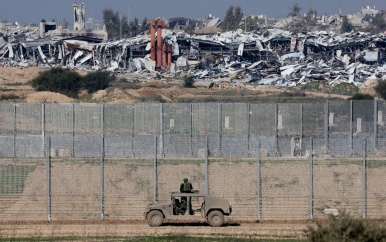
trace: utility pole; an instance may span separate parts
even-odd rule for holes
[[[129,23],[130,21],[130,1],[128,1],[128,14],[127,19]]]
[[[245,17],[245,26],[244,33],[246,33],[246,29],[247,17]]]
[[[122,15],[123,14],[119,13],[120,25],[120,39],[122,39]]]
[[[246,33],[246,27],[247,17],[245,11],[243,11],[244,19],[244,33]]]

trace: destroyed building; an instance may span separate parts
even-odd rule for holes
[[[52,31],[59,30],[59,24],[57,22],[53,22],[41,21],[39,24],[39,37],[45,37],[47,34],[48,33]]]
[[[73,6],[74,10],[74,30],[79,30],[83,31],[86,29],[85,24],[85,22],[86,6],[84,3],[80,4],[76,3],[76,0]]]
[[[123,72],[164,70],[174,73],[188,70],[198,78],[216,78],[228,76],[236,80],[240,74],[249,82],[254,82],[264,84],[276,84],[292,86],[299,82],[318,80],[340,82],[349,82],[358,85],[366,78],[373,75],[384,75],[384,64],[386,60],[386,38],[383,34],[371,35],[364,33],[353,33],[341,35],[321,31],[307,34],[291,33],[276,29],[268,30],[262,34],[253,32],[244,34],[242,30],[231,32],[221,33],[210,36],[191,36],[184,33],[172,33],[162,28],[162,23],[153,20],[153,32],[148,35],[141,35],[134,38],[110,42],[104,42],[87,37],[77,37],[55,40],[48,38],[32,41],[8,43],[3,42],[0,50],[1,64],[8,66],[26,66],[40,64],[52,66],[64,66],[89,70],[104,69],[113,71],[118,70]]]
[[[54,30],[55,35],[33,40],[21,40],[9,41],[4,37],[0,38],[0,63],[5,66],[19,66],[24,67],[33,65],[52,66],[61,66],[86,70],[104,70],[124,72],[169,72],[176,76],[183,72],[193,76],[198,79],[210,79],[214,81],[221,78],[228,78],[230,83],[240,82],[288,87],[295,86],[315,81],[336,85],[342,82],[351,83],[359,87],[366,79],[386,78],[386,38],[383,33],[375,34],[360,32],[341,34],[325,31],[310,31],[306,33],[284,31],[280,29],[268,29],[263,32],[245,32],[241,29],[235,31],[205,35],[191,35],[182,30],[174,32],[165,28],[166,24],[163,19],[151,19],[150,24],[150,33],[144,33],[133,38],[114,41],[107,41],[98,34],[84,30],[85,5],[74,4],[74,30]],[[213,17],[208,19],[206,26],[217,26],[219,20]],[[186,23],[186,19],[178,18],[173,23],[177,26]]]
[[[73,5],[73,15],[74,21],[73,30],[65,29],[56,22],[44,22],[46,21],[40,23],[40,33],[39,37],[42,38],[47,37],[68,38],[80,36],[87,37],[94,39],[96,38],[107,41],[108,37],[107,31],[104,29],[91,30],[86,28],[86,5],[83,3],[79,4],[75,1]]]

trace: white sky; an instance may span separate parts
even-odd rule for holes
[[[265,14],[269,17],[283,17],[287,15],[291,6],[296,2],[302,8],[302,12],[305,12],[311,8],[316,9],[319,14],[337,14],[341,8],[342,14],[358,12],[363,6],[375,6],[378,10],[386,9],[386,0],[299,0],[295,1],[291,0],[240,0],[236,1],[232,0],[134,0],[78,0],[77,3],[86,3],[86,18],[93,18],[101,20],[103,9],[108,8],[118,11],[132,19],[136,16],[140,21],[145,17],[149,18],[160,17],[189,17],[195,19],[207,16],[210,14],[220,17],[224,17],[226,10],[231,4],[240,6],[245,11],[247,15]],[[73,0],[0,0],[0,21],[5,19],[11,22],[19,22],[24,24],[31,23],[38,23],[42,19],[49,21],[54,19],[60,22],[64,19],[73,24],[72,8]]]

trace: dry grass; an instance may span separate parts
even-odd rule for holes
[[[266,85],[242,84],[230,85],[225,78],[221,89],[208,89],[210,81],[198,81],[199,85],[195,88],[182,88],[183,81],[172,77],[166,77],[162,80],[157,80],[155,74],[143,74],[129,73],[121,74],[116,82],[112,83],[111,87],[105,90],[98,91],[92,95],[80,95],[78,100],[71,99],[60,94],[45,92],[38,93],[29,85],[29,81],[39,74],[42,70],[37,67],[23,68],[8,68],[0,67],[0,90],[2,90],[2,101],[25,102],[54,102],[58,103],[65,102],[75,102],[122,103],[151,102],[183,103],[190,102],[294,102],[321,101],[329,99],[346,99],[348,96],[311,92],[304,92],[302,96],[296,95],[288,95],[296,92],[296,90],[279,88]],[[83,75],[86,73],[79,70],[79,74]]]
[[[38,92],[27,95],[26,99],[24,100],[28,103],[41,103],[45,102],[50,103],[71,103],[75,100],[62,94],[51,92],[45,91],[43,92]]]

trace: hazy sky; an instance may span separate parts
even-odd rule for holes
[[[136,16],[140,21],[145,17],[149,18],[158,17],[188,17],[196,19],[211,14],[215,16],[224,17],[226,10],[230,5],[241,6],[247,15],[258,14],[265,14],[269,17],[283,17],[287,15],[291,6],[297,2],[302,9],[302,13],[311,8],[316,9],[319,14],[328,14],[339,13],[339,9],[344,13],[351,13],[358,12],[362,6],[374,6],[378,9],[386,9],[386,0],[287,0],[240,0],[236,1],[232,0],[82,0],[76,2],[86,4],[86,18],[93,18],[101,20],[103,9],[108,8],[118,11],[132,19]],[[38,22],[42,19],[49,21],[55,19],[58,21],[65,19],[73,24],[72,8],[73,0],[0,0],[0,20],[7,20],[13,22],[17,21],[24,24],[29,23]]]

